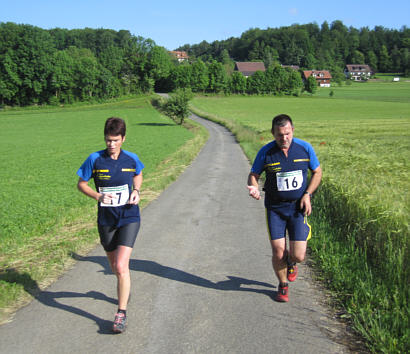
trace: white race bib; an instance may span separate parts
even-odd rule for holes
[[[99,187],[99,192],[105,194],[111,194],[113,197],[110,204],[102,203],[101,201],[100,206],[105,207],[116,207],[124,205],[128,202],[129,196],[129,189],[127,184],[124,184],[126,185],[111,187]]]
[[[303,183],[303,177],[302,170],[295,170],[297,171],[285,172],[280,172],[276,174],[278,191],[289,191],[296,190],[301,188]]]

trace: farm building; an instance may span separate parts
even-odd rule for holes
[[[330,87],[331,85],[331,81],[332,77],[329,71],[323,70],[310,70],[306,71],[303,71],[303,80],[307,80],[309,78],[308,77],[312,76],[316,79],[318,86],[325,87]]]
[[[189,59],[189,58],[188,54],[184,51],[170,51],[170,54],[177,58],[178,62],[181,62]]]
[[[346,77],[356,81],[361,81],[364,79],[368,80],[373,73],[369,65],[361,64],[349,64],[345,66],[344,73]]]
[[[234,71],[238,71],[240,72],[246,77],[252,76],[256,71],[260,71],[265,72],[265,66],[263,62],[236,62],[235,65]]]

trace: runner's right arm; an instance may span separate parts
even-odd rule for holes
[[[88,181],[83,180],[80,176],[77,186],[80,191],[86,195],[98,201],[103,203],[110,204],[111,202],[112,196],[109,194],[105,194],[99,193],[94,190],[88,185]]]
[[[261,199],[261,198],[259,190],[259,186],[258,182],[260,175],[251,172],[248,177],[248,185],[249,195],[258,200]]]

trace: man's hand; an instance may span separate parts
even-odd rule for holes
[[[248,185],[247,187],[249,191],[249,195],[255,199],[258,200],[262,199],[261,198],[259,189],[257,187]]]
[[[312,210],[311,202],[311,198],[309,194],[304,194],[300,202],[300,206],[301,210],[303,210],[305,216],[309,216],[311,214]]]

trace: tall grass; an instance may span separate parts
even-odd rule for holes
[[[294,119],[296,136],[311,142],[317,153],[324,172],[323,182],[314,199],[314,210],[312,217],[315,233],[310,246],[317,264],[322,270],[321,275],[342,305],[355,328],[367,341],[369,347],[372,351],[390,353],[408,352],[409,338],[409,308],[407,302],[409,295],[409,273],[408,254],[410,238],[408,219],[410,205],[408,192],[410,185],[408,174],[410,163],[410,104],[406,97],[392,103],[389,97],[384,102],[343,98],[338,99],[328,98],[220,97],[196,97],[192,104],[194,112],[220,122],[230,127],[243,147],[249,159],[253,160],[258,149],[273,138],[270,133],[272,117],[279,113],[289,113]],[[369,88],[363,87],[363,95],[368,95]],[[410,94],[410,84],[406,90]]]

